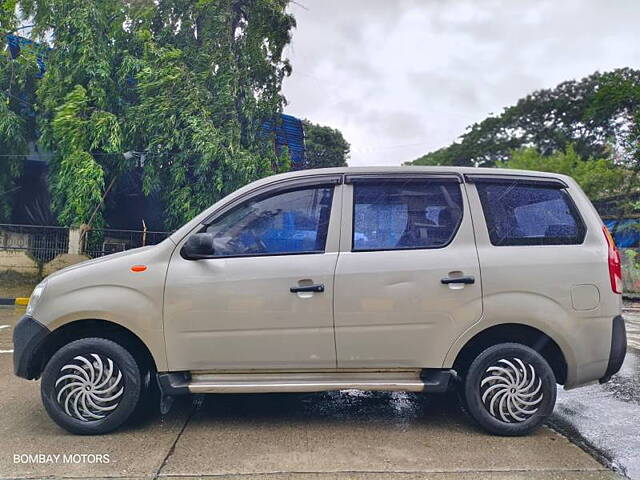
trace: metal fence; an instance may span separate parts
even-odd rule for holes
[[[0,251],[25,251],[38,262],[46,263],[60,254],[69,252],[70,229],[67,227],[6,224],[0,224]],[[89,229],[84,231],[83,237],[80,242],[83,254],[93,258],[148,245],[157,244],[169,236],[172,232],[107,229]],[[76,236],[75,244],[77,244],[78,237]],[[75,253],[79,250],[75,248]]]
[[[86,231],[83,241],[84,247],[84,253],[88,256],[93,258],[144,246],[157,244],[169,236],[172,232],[150,231],[122,230],[114,229],[91,229]]]
[[[25,251],[30,254],[33,258],[41,262],[47,262],[51,260],[61,253],[67,253],[69,244],[69,230],[67,227],[45,226],[19,225],[11,224],[0,224],[0,250],[9,251]]]

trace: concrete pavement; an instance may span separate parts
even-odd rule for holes
[[[558,433],[545,427],[529,437],[511,438],[492,437],[482,432],[460,412],[449,398],[401,393],[344,392],[296,395],[228,395],[189,397],[176,402],[170,414],[134,424],[113,434],[97,437],[82,437],[68,434],[50,421],[39,399],[39,384],[13,377],[10,353],[0,354],[0,478],[142,478],[185,479],[206,477],[232,479],[258,478],[267,480],[420,479],[448,480],[453,479],[612,479],[620,477]],[[0,313],[0,325],[12,325],[19,312],[4,308]],[[0,349],[9,350],[10,328],[0,328]],[[49,463],[34,463],[37,458]]]

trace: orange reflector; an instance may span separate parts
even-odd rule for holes
[[[134,265],[131,267],[131,271],[134,272],[142,272],[147,270],[147,266],[145,265]]]

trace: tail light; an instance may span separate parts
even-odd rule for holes
[[[617,294],[622,294],[623,287],[622,278],[622,271],[620,254],[616,246],[613,238],[606,226],[603,226],[603,230],[608,246],[608,264],[611,287],[613,292]]]

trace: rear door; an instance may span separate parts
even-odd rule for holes
[[[405,176],[399,175],[348,175],[344,193],[341,251],[336,268],[334,310],[338,367],[345,368],[441,367],[446,354],[454,339],[480,319],[482,312],[481,280],[478,259],[466,193],[458,175]]]

